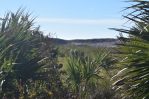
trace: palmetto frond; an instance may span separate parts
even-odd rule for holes
[[[104,67],[106,61],[109,54],[108,53],[108,52],[101,51],[100,53],[95,54],[97,55],[93,57],[89,56],[88,56],[84,53],[76,50],[72,50],[70,53],[70,57],[68,59],[67,72],[66,70],[68,78],[67,79],[71,90],[75,92],[79,99],[80,97],[89,99],[89,96],[93,96],[93,95],[97,88],[99,84],[99,81],[103,80],[103,78],[104,77],[100,76],[100,72],[102,68],[103,67]]]
[[[113,29],[120,32],[129,34],[129,36],[128,38],[122,37],[119,38],[125,38],[126,40],[121,44],[118,46],[120,52],[119,55],[122,59],[119,65],[123,66],[125,68],[124,70],[119,72],[116,76],[112,77],[115,79],[119,79],[113,84],[115,85],[117,90],[122,91],[122,96],[124,99],[127,98],[133,99],[131,98],[138,99],[148,99],[149,97],[149,73],[149,1],[142,1],[134,0],[137,4],[134,5],[130,7],[127,8],[129,9],[133,9],[132,13],[131,13],[124,17],[135,23],[135,26],[129,29],[130,30],[122,29]]]
[[[24,12],[24,11],[20,9],[15,13],[10,12],[6,14],[6,16],[1,20],[0,29],[0,72],[2,72],[0,75],[0,80],[2,89],[1,93],[5,90],[7,92],[11,90],[11,92],[14,92],[19,90],[18,87],[23,87],[23,91],[19,91],[25,93],[29,95],[28,87],[32,85],[36,80],[36,82],[40,81],[41,85],[43,84],[45,89],[49,90],[47,87],[50,82],[50,80],[52,85],[53,78],[55,82],[59,80],[58,72],[57,68],[53,67],[58,64],[54,63],[56,62],[56,56],[57,55],[53,56],[50,54],[55,54],[54,49],[53,51],[49,42],[50,41],[48,37],[43,36],[42,32],[40,30],[39,32],[39,27],[33,27],[33,23],[34,19],[30,19],[30,14]],[[59,86],[57,83],[53,83],[58,86]],[[55,86],[50,85],[54,88]],[[13,86],[13,88],[11,87],[9,86]]]

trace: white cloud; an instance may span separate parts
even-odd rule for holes
[[[114,38],[119,34],[118,32],[109,30],[108,28],[113,27],[118,28],[122,26],[123,25],[129,24],[128,26],[130,25],[129,22],[125,24],[126,20],[122,19],[116,19],[112,18],[102,19],[80,19],[62,18],[39,18],[35,20],[40,24],[41,24],[41,30],[44,31],[45,34],[48,34],[50,31],[50,34],[53,33],[55,34],[51,36],[65,39],[72,39],[79,38],[77,39],[88,38]]]
[[[70,25],[68,24],[73,25],[102,25],[100,26],[104,25],[102,26],[107,25],[121,25],[125,22],[127,22],[121,19],[78,19],[64,18],[39,18],[38,17],[37,22],[47,24],[66,24]]]

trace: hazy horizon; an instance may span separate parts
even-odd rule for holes
[[[73,39],[71,39],[67,38],[69,39],[65,38],[67,39],[62,38],[54,37],[51,36],[51,38],[57,39],[68,40],[86,40],[99,39],[117,39],[117,37],[113,38],[85,38],[77,39],[79,38]]]

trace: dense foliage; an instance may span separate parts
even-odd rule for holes
[[[20,9],[16,13],[12,13],[12,12],[6,14],[4,18],[1,19],[0,28],[0,78],[1,86],[0,84],[1,89],[0,93],[1,93],[0,97],[12,99],[14,97],[17,99],[24,98],[26,99],[31,98],[31,99],[36,96],[37,98],[41,99],[41,97],[50,96],[48,97],[53,96],[57,97],[57,94],[62,94],[58,91],[62,90],[61,85],[59,70],[60,66],[56,63],[57,59],[57,52],[55,48],[54,50],[51,44],[50,45],[50,41],[49,37],[45,37],[39,29],[40,28],[36,27],[34,29],[33,20],[35,19],[30,19],[30,14],[26,13],[24,13],[24,11]]]
[[[127,99],[127,98],[134,99],[148,99],[149,97],[149,54],[148,50],[149,52],[149,1],[132,1],[136,3],[132,6],[127,8],[127,9],[131,9],[132,12],[130,13],[126,16],[123,16],[135,24],[134,26],[129,29],[114,29],[121,32],[122,33],[126,33],[130,36],[128,37],[120,37],[121,43],[118,47],[118,57],[123,60],[121,60],[118,65],[124,68],[116,74],[112,79],[116,79],[118,80],[114,83],[116,90],[121,91],[121,94],[122,98]]]

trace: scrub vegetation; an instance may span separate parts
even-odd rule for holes
[[[51,37],[43,35],[44,34],[40,29],[34,25],[34,19],[32,19],[30,13],[25,13],[25,11],[21,9],[14,13],[12,12],[7,13],[4,17],[0,19],[0,99],[149,99],[149,32],[149,1],[144,1],[132,0],[133,5],[124,9],[129,11],[129,14],[123,16],[129,21],[135,25],[131,27],[126,29],[120,29],[112,28],[110,29],[129,35],[126,37],[122,36],[118,36],[119,42],[115,47],[101,48],[86,46],[76,46],[66,45],[68,46],[57,45],[53,42],[51,42]]]

